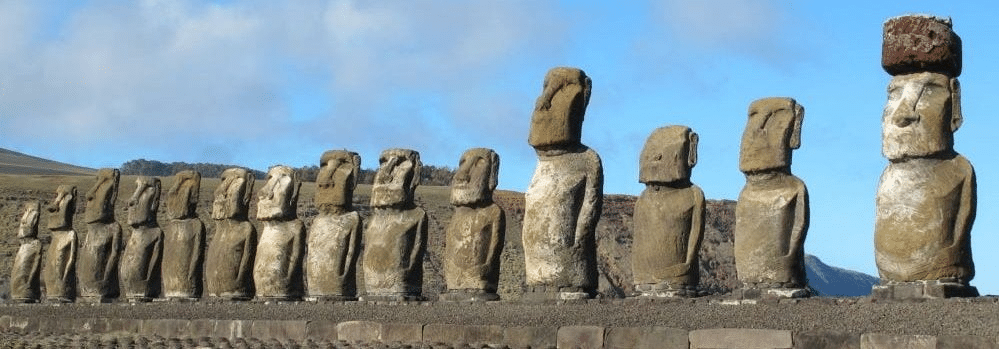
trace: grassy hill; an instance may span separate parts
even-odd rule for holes
[[[77,166],[32,156],[9,150],[0,148],[0,173],[18,175],[92,175],[96,173],[94,169]]]

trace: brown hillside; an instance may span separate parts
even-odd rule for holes
[[[96,173],[95,169],[86,168],[54,161],[40,158],[1,148],[0,149],[0,173],[6,174],[25,175],[92,175]]]

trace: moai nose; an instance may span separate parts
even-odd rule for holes
[[[901,128],[909,125],[919,120],[919,116],[915,109],[915,102],[905,99],[892,111],[891,120],[894,125]]]

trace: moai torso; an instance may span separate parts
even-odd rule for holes
[[[297,199],[301,183],[293,169],[286,166],[276,166],[269,169],[267,181],[258,194],[257,218],[263,225],[257,247],[254,268],[254,284],[258,298],[280,300],[299,300],[304,293],[303,274],[303,261],[305,250],[305,226],[297,217]]]
[[[505,212],[492,200],[492,193],[497,184],[499,156],[492,149],[475,148],[469,150],[463,155],[451,184],[451,202],[454,207],[454,213],[446,231],[444,275],[448,290],[454,300],[498,300],[496,293],[500,270],[500,258],[505,242]]]
[[[658,128],[650,137],[642,150],[639,182],[646,183],[646,188],[635,203],[634,216],[634,241],[632,245],[632,264],[635,289],[643,296],[684,296],[693,295],[689,291],[698,284],[698,254],[703,237],[705,204],[704,195],[701,189],[689,182],[691,169],[696,162],[697,135],[688,128],[680,126]]]
[[[147,177],[143,176],[136,179],[136,190],[128,203],[128,223],[131,228],[131,233],[122,254],[119,273],[121,280],[121,287],[123,295],[130,301],[148,301],[158,296],[160,292],[161,280],[161,264],[163,237],[163,233],[156,220],[161,186],[160,180],[154,177]]]
[[[80,255],[77,269],[79,276],[79,290],[81,298],[88,301],[104,302],[117,297],[119,293],[118,276],[119,258],[123,247],[122,228],[115,220],[114,213],[115,202],[117,197],[120,174],[117,169],[101,169],[97,175],[97,181],[87,195],[85,218],[87,225],[87,232],[80,247]]]
[[[538,164],[525,195],[525,213],[522,237],[524,247],[527,293],[529,298],[588,298],[594,296],[597,285],[595,230],[601,212],[603,179],[601,161],[596,152],[581,144],[580,139],[583,118],[590,94],[591,81],[581,70],[573,68],[553,68],[547,73],[542,94],[537,100],[531,123],[531,129],[528,141],[538,154]]]
[[[319,213],[314,219],[308,233],[306,265],[308,286],[308,295],[311,300],[350,300],[356,298],[356,264],[360,250],[362,221],[360,215],[353,210],[352,199],[360,169],[360,157],[357,153],[337,150],[324,153],[321,158],[321,166],[317,179],[317,190],[315,200]]]
[[[238,168],[229,168],[222,173],[222,181],[215,191],[212,212],[212,217],[215,222],[215,231],[206,256],[205,265],[205,286],[208,296],[234,300],[246,300],[253,297],[253,286],[252,271],[257,243],[256,228],[246,219],[253,186],[254,178],[251,172]]]
[[[163,226],[164,234],[162,268],[163,293],[166,298],[177,299],[190,299],[199,298],[202,292],[202,287],[205,245],[205,227],[203,222],[197,217],[196,210],[199,198],[201,174],[195,171],[181,171],[175,175],[173,184],[167,193],[167,208],[168,222]]]
[[[42,277],[46,290],[45,296],[47,300],[57,302],[72,302],[76,294],[76,266],[77,238],[76,234],[72,229],[72,219],[75,212],[77,190],[72,186],[62,185],[57,188],[57,195],[53,203],[49,205],[47,209],[51,214],[48,227],[51,231],[51,241],[46,253],[46,260],[42,272]]]
[[[736,267],[739,279],[747,289],[800,289],[806,286],[803,248],[809,222],[807,190],[803,182],[790,173],[791,151],[800,145],[800,130],[804,112],[802,107],[791,98],[766,98],[754,102],[750,107],[749,118],[743,138],[740,156],[740,170],[746,174],[747,182],[740,195],[736,210],[735,251]],[[793,293],[792,297],[803,296]]]
[[[380,166],[372,189],[371,202],[373,213],[365,231],[365,249],[363,261],[366,300],[386,299],[391,300],[405,300],[420,298],[422,291],[423,260],[426,249],[428,229],[428,217],[424,210],[414,205],[414,192],[420,181],[419,176],[421,164],[418,152],[405,149],[390,149],[383,152],[380,157]]]
[[[42,259],[41,244],[37,237],[38,225],[41,210],[39,202],[33,201],[24,205],[25,209],[20,221],[18,236],[20,240],[20,245],[14,259],[13,266],[10,277],[10,297],[13,301],[26,303],[39,301],[41,296],[40,283],[40,276]]]

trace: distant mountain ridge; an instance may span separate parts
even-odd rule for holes
[[[805,254],[806,272],[810,285],[824,296],[845,296],[849,297],[862,296],[866,296],[870,294],[871,288],[879,282],[879,278],[863,273],[838,267],[830,266],[824,263],[817,256]]]
[[[0,173],[6,174],[29,175],[92,175],[96,173],[95,169],[88,168],[64,163],[33,156],[2,148],[0,148]]]

